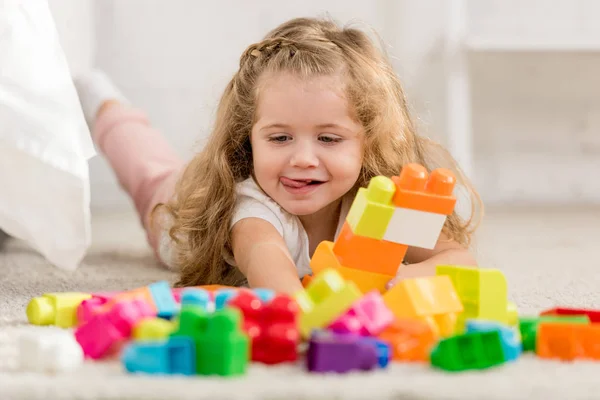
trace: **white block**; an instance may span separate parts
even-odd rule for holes
[[[43,331],[38,330],[21,335],[18,342],[19,352],[19,365],[22,370],[41,372],[62,372],[71,371],[75,369],[83,363],[84,359],[83,351],[70,330],[58,330],[56,331],[48,329]]]
[[[446,219],[446,215],[432,213],[397,207],[394,212],[392,218],[384,235],[383,240],[403,244],[410,246],[431,249],[435,247]]]

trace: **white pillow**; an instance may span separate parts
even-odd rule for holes
[[[56,28],[46,1],[0,0],[0,228],[10,235],[28,242],[53,264],[61,268],[75,270],[85,255],[91,240],[88,160],[96,154],[80,105]]]

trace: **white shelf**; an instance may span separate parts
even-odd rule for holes
[[[445,62],[446,66],[447,116],[447,130],[450,150],[469,177],[474,178],[473,151],[473,135],[471,123],[472,105],[469,64],[467,58],[469,52],[527,52],[531,53],[552,52],[574,53],[579,52],[600,52],[600,0],[445,0],[446,12]]]

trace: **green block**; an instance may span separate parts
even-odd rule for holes
[[[523,351],[535,351],[536,346],[537,330],[539,323],[545,322],[579,324],[589,324],[590,322],[588,315],[563,316],[549,315],[544,316],[534,317],[525,317],[519,318],[519,329],[521,336]]]
[[[197,352],[197,373],[203,375],[215,375],[228,376],[241,375],[245,373],[248,365],[250,350],[250,344],[248,336],[241,330],[242,315],[238,309],[226,308],[209,315],[206,329],[197,336],[196,344]]]
[[[189,305],[182,308],[178,317],[174,321],[176,327],[170,336],[186,336],[194,338],[196,340],[201,332],[206,330],[208,319],[207,312],[202,307]]]
[[[382,176],[377,176],[372,178],[367,188],[360,188],[349,210],[346,220],[355,235],[367,237],[382,240],[395,211],[395,207],[392,203],[392,199],[395,192],[395,185],[390,178]]]
[[[471,332],[447,338],[440,341],[431,352],[430,358],[432,366],[448,371],[454,372],[459,371],[477,369],[483,369],[504,363],[505,359],[500,332],[498,331],[489,331],[485,332]]]

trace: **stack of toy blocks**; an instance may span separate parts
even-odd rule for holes
[[[300,325],[303,336],[308,339],[309,345],[306,361],[307,369],[312,372],[335,372],[339,373],[357,370],[367,370],[387,367],[389,360],[406,361],[425,361],[434,342],[435,336],[429,325],[421,321],[405,319],[397,319],[378,290],[372,290],[362,295],[353,281],[344,279],[336,269],[331,268],[322,271],[314,277],[305,289],[296,294],[295,298],[300,306]]]
[[[391,178],[380,176],[372,178],[367,188],[360,188],[350,209],[348,215],[339,235],[335,242],[325,241],[319,244],[311,260],[312,273],[317,274],[327,268],[334,268],[346,279],[353,281],[363,293],[376,289],[383,293],[386,285],[395,275],[405,256],[408,246],[413,246],[431,249],[435,246],[447,216],[452,213],[456,202],[453,192],[455,184],[455,178],[451,171],[444,169],[435,169],[430,176],[424,166],[409,163],[402,168],[400,175]]]

